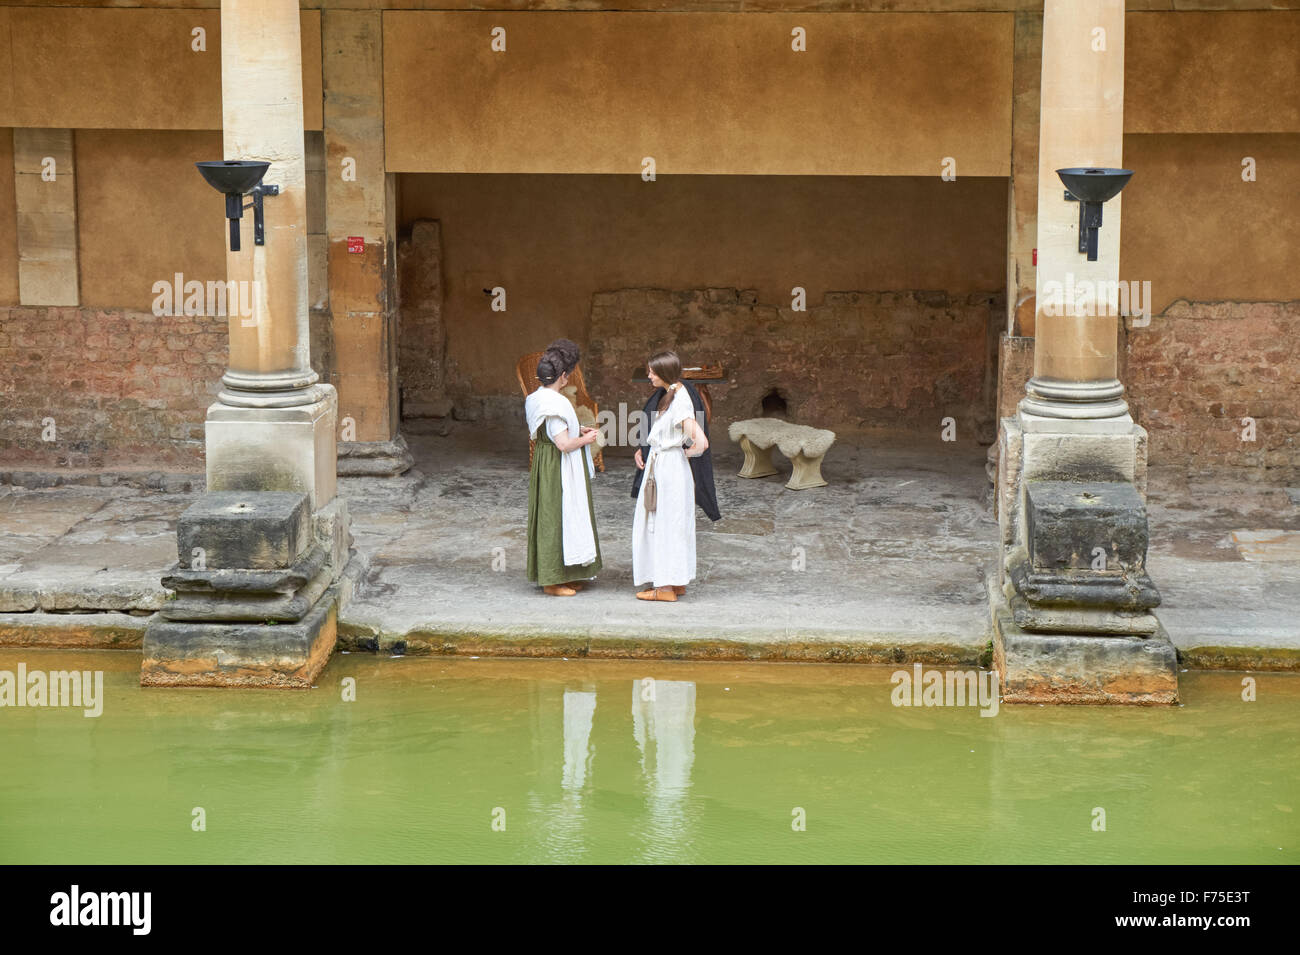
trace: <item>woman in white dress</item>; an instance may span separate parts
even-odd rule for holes
[[[652,421],[647,442],[650,449],[647,461],[642,461],[638,450],[636,464],[647,471],[637,499],[633,531],[633,573],[635,585],[650,584],[650,588],[636,593],[641,600],[674,601],[685,592],[686,585],[694,579],[696,571],[695,509],[694,479],[688,457],[698,457],[708,449],[708,441],[696,418],[691,398],[680,382],[681,364],[675,352],[667,351],[655,355],[648,362],[648,375],[652,386],[666,390]],[[647,510],[647,489],[653,487],[653,510]],[[689,452],[684,446],[689,441]]]

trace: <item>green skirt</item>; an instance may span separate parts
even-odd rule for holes
[[[582,470],[591,522],[596,544],[596,558],[586,565],[565,565],[563,561],[561,452],[550,438],[544,421],[536,434],[529,484],[529,509],[527,531],[527,579],[543,587],[594,577],[602,568],[590,477],[585,465]]]

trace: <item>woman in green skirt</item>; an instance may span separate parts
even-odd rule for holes
[[[525,400],[525,412],[534,447],[529,486],[529,510],[527,532],[527,578],[554,596],[571,596],[602,569],[590,482],[594,472],[589,446],[598,439],[596,428],[580,427],[573,404],[561,392],[578,360],[577,346],[563,339],[547,350],[538,364],[536,374],[542,385]]]

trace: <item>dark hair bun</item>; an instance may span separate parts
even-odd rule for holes
[[[554,360],[558,359],[558,368],[564,372],[570,372],[578,365],[580,358],[580,350],[576,343],[566,338],[562,338],[554,341],[546,348],[545,353]]]
[[[536,370],[536,377],[545,385],[549,385],[555,382],[563,371],[562,362],[558,356],[548,353],[539,360]]]

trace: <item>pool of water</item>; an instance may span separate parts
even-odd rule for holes
[[[376,862],[801,862],[1300,863],[1300,675],[1255,673],[1257,700],[1243,701],[1241,673],[1182,673],[1183,706],[1168,708],[1006,707],[986,718],[976,706],[894,706],[893,667],[407,658],[336,654],[312,691],[139,688],[139,654],[0,651],[0,670],[103,670],[102,714],[90,719],[74,708],[0,707],[0,862],[93,863]]]

